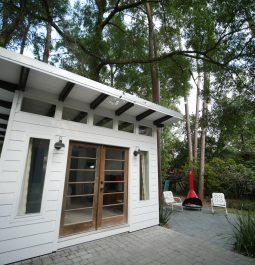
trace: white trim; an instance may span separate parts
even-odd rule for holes
[[[129,94],[125,92],[115,89],[111,87],[89,79],[73,73],[36,60],[14,52],[9,51],[3,48],[0,48],[0,58],[7,61],[44,73],[51,76],[59,78],[68,82],[71,82],[83,87],[84,89],[87,88],[96,91],[100,93],[104,93],[116,98],[120,98],[125,101],[134,103],[135,105],[151,109],[161,113],[165,115],[170,115],[178,119],[183,119],[183,116],[179,113],[175,111],[156,104],[146,100],[144,100],[134,95]]]
[[[3,143],[2,150],[0,158],[0,173],[1,171],[3,158],[5,157],[5,152],[6,154],[8,144],[8,140],[10,136],[12,130],[12,126],[16,110],[18,106],[19,98],[19,93],[17,90],[14,95],[13,102],[12,100],[12,105],[9,116],[9,120],[7,122],[7,126],[5,135]]]
[[[25,222],[29,222],[44,219],[45,217],[45,207],[46,193],[48,189],[48,177],[50,169],[50,161],[52,161],[52,149],[54,149],[54,145],[53,140],[55,139],[51,136],[47,137],[44,134],[30,133],[26,135],[25,143],[26,147],[26,153],[23,157],[22,165],[20,173],[21,177],[19,179],[18,192],[16,189],[16,192],[18,200],[15,201],[16,206],[15,204],[14,210],[12,215],[12,219],[10,223]],[[41,208],[39,213],[25,214],[19,214],[20,201],[22,200],[23,185],[25,170],[29,148],[29,143],[31,138],[35,138],[49,140],[49,146],[48,155],[45,174],[43,191],[41,203]]]
[[[89,232],[83,233],[78,234],[66,237],[59,238],[58,243],[58,249],[64,248],[67,247],[78,244],[87,242],[98,239],[122,233],[128,232],[131,230],[130,229],[129,225],[125,224],[125,225],[114,226],[109,228],[101,229]]]

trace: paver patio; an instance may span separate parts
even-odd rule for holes
[[[230,223],[235,223],[235,214],[230,214],[226,217],[225,213],[223,209],[217,209],[213,215],[210,209],[203,207],[202,211],[192,210],[185,210],[184,212],[174,211],[172,212],[169,223],[174,231],[190,236],[196,239],[202,240],[214,245],[222,247],[228,250],[232,250],[234,242],[232,237],[233,233],[233,227]]]
[[[131,233],[126,233],[86,243],[60,250],[55,253],[16,263],[16,265],[21,264],[43,264],[66,265],[70,264],[79,265],[83,264],[100,265],[106,264],[113,265],[121,264],[128,265],[134,264],[135,265],[143,264],[158,265],[169,264],[186,265],[198,264],[205,265],[209,264],[230,265],[236,264],[243,265],[255,265],[255,260],[235,253],[208,243],[198,239],[193,238],[166,228],[156,226],[150,228]]]

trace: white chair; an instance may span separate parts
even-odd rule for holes
[[[223,193],[212,193],[211,204],[212,213],[214,213],[214,211],[213,207],[220,207],[225,208],[226,214],[228,214],[226,202],[225,197]]]
[[[170,191],[165,191],[163,192],[165,204],[168,206],[171,206],[173,212],[173,207],[176,206],[182,207],[181,208],[182,212],[183,210],[182,201],[180,197],[174,197],[172,192]]]

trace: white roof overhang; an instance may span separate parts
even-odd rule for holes
[[[124,114],[135,117],[136,121],[145,121],[158,127],[162,127],[166,124],[170,124],[183,118],[180,113],[135,96],[81,76],[25,56],[0,48],[0,88],[3,93],[8,93],[16,91],[14,90],[30,91],[34,89],[49,93],[55,97],[60,101],[65,101],[66,99],[75,100],[89,104],[91,109],[95,109],[99,106],[110,111],[114,112],[116,116],[120,116]],[[1,113],[2,106],[9,103],[4,100],[0,100],[0,116],[7,113]],[[114,102],[117,104],[110,104]]]

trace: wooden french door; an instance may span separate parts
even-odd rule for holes
[[[99,229],[103,227],[124,223],[127,221],[127,185],[128,149],[123,148],[94,145],[74,142],[70,142],[69,148],[65,187],[64,191],[60,230],[60,236],[64,236],[85,231]]]

